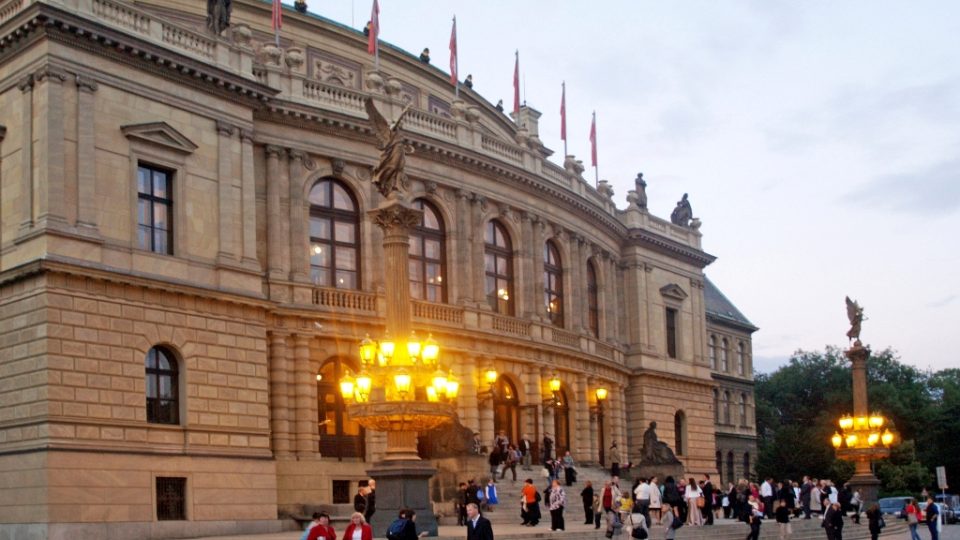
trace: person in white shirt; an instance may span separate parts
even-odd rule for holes
[[[766,478],[760,487],[760,495],[763,506],[764,515],[769,518],[772,518],[774,509],[773,506],[774,499],[773,492],[773,478]]]
[[[687,518],[687,525],[698,526],[703,525],[703,516],[700,508],[698,502],[702,497],[702,493],[695,479],[689,478],[685,489],[684,498],[686,500],[688,509]]]
[[[634,491],[634,497],[636,501],[636,506],[633,511],[642,514],[649,524],[650,494],[650,485],[646,478],[642,478],[640,483]]]

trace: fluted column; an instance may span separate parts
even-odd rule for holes
[[[315,375],[311,374],[309,344],[310,336],[302,333],[293,334],[294,350],[295,378],[294,385],[296,392],[296,448],[298,457],[301,458],[314,456],[318,450],[312,436],[316,426],[316,417],[311,417],[311,410],[316,401],[316,390]]]
[[[4,153],[2,144],[5,138],[7,129],[5,125],[0,125],[0,193],[2,193],[3,179],[3,157]],[[3,215],[2,204],[0,204],[0,251],[3,251],[4,241],[5,241],[3,231]]]
[[[476,361],[470,356],[457,354],[453,370],[454,374],[460,382],[458,405],[458,415],[462,424],[474,432],[479,432],[479,408],[477,395],[478,391],[477,382],[479,376]]]
[[[275,457],[288,457],[291,453],[291,413],[292,409],[288,397],[288,386],[289,382],[288,371],[288,350],[286,341],[289,336],[286,332],[273,331],[270,336],[270,356],[269,360],[270,372],[270,395],[272,443]]]
[[[521,221],[521,229],[519,243],[521,248],[519,252],[520,256],[519,266],[521,271],[517,281],[521,289],[516,291],[516,295],[524,300],[524,309],[522,313],[518,311],[517,315],[526,318],[537,312],[535,306],[542,301],[542,294],[537,294],[533,287],[533,259],[538,257],[540,253],[534,243],[531,222],[531,217],[526,211],[520,213]]]
[[[449,298],[452,303],[463,304],[471,299],[471,287],[475,270],[470,258],[452,257],[449,266],[448,275],[444,276],[447,281]],[[453,238],[454,242],[449,253],[470,253],[472,243],[475,233],[471,224],[469,199],[467,192],[457,188],[455,192],[456,202],[456,220]]]
[[[21,120],[21,144],[22,150],[20,188],[21,198],[19,206],[22,213],[19,226],[20,234],[27,232],[34,227],[35,219],[34,195],[33,184],[33,158],[33,102],[35,81],[32,75],[27,75],[18,82],[18,88],[22,92],[20,108]]]
[[[249,130],[240,130],[241,148],[242,229],[242,256],[245,263],[258,265],[256,229],[257,229],[256,202],[256,190],[253,141],[253,132]]]
[[[218,179],[219,231],[219,246],[218,259],[231,262],[235,261],[237,252],[237,235],[239,223],[237,192],[235,184],[237,179],[233,169],[233,159],[234,155],[233,138],[237,128],[231,124],[217,120],[216,125],[218,136]]]
[[[542,408],[542,420],[544,433],[549,433],[554,441],[554,452],[556,452],[558,442],[555,430],[555,420],[554,408],[547,406]],[[551,367],[541,367],[539,370],[539,383],[536,388],[537,394],[537,402],[542,403],[551,397],[543,382],[550,379],[555,370]]]
[[[544,235],[545,223],[535,216],[532,224],[533,248],[536,255],[532,258],[533,270],[532,268],[533,294],[536,299],[534,303],[535,309],[535,313],[544,320],[547,318],[546,306],[544,302],[544,279],[543,252],[545,240]]]
[[[603,448],[604,442],[601,438],[602,428],[600,423],[603,419],[602,413],[592,417],[590,425],[588,445],[588,452],[589,460],[593,461],[600,462],[600,448]],[[599,387],[604,385],[597,379],[592,377],[587,380],[588,390],[591,394]],[[606,404],[600,404],[601,408]]]
[[[576,332],[582,332],[585,326],[583,322],[583,305],[581,301],[585,283],[583,276],[583,265],[582,254],[583,238],[576,234],[569,234],[570,241],[569,286],[564,292],[568,299],[566,303],[567,313],[565,318],[566,322],[566,327]]]
[[[35,92],[38,99],[39,110],[43,111],[42,121],[38,122],[39,130],[36,137],[42,158],[36,168],[38,174],[35,179],[36,198],[35,203],[37,208],[36,227],[63,227],[67,224],[64,216],[65,176],[65,106],[64,83],[67,77],[65,73],[51,66],[46,66],[34,74],[36,86]]]
[[[626,304],[621,297],[617,296],[615,300],[610,307],[610,313],[611,321],[608,326],[611,329],[608,334],[608,339],[613,339],[623,344],[624,339],[621,333],[621,318],[626,316],[621,310],[621,305]],[[610,264],[610,272],[612,281],[616,290],[621,289],[622,273],[617,259],[611,259]]]
[[[589,433],[589,404],[590,396],[588,388],[586,376],[582,373],[577,373],[574,377],[573,386],[575,393],[574,407],[575,409],[575,422],[571,429],[573,453],[578,459],[587,460],[590,453],[589,436],[581,436]]]
[[[527,406],[523,409],[524,413],[521,422],[521,436],[526,435],[531,436],[531,441],[539,444],[539,439],[542,438],[542,428],[539,423],[540,419],[539,385],[539,368],[528,364],[524,366],[520,375],[523,386],[522,392],[523,398],[522,404]]]
[[[267,215],[268,241],[267,245],[269,274],[271,278],[282,279],[285,275],[283,257],[283,246],[285,242],[282,233],[282,222],[284,218],[282,211],[281,198],[281,156],[285,156],[285,150],[277,146],[269,145],[265,148],[267,159],[267,176],[266,180],[267,188]]]
[[[480,437],[483,444],[488,446],[492,444],[495,435],[494,430],[494,406],[492,400],[488,399],[479,404],[478,411],[479,429]],[[478,372],[477,377],[474,381],[486,390],[484,383],[478,379],[483,375]],[[489,360],[479,360],[480,365],[487,367]]]
[[[478,273],[473,280],[473,299],[482,306],[489,306],[488,300],[485,295],[484,254],[484,246],[485,230],[483,220],[483,209],[485,205],[485,199],[481,196],[474,194],[471,199],[471,226],[473,230],[474,240],[471,244],[471,257],[473,261],[472,266]]]
[[[300,151],[292,150],[290,154],[289,197],[290,202],[289,237],[289,246],[291,271],[290,276],[291,281],[307,281],[308,277],[309,252],[308,237],[306,229],[305,201],[303,195],[304,188],[303,183],[307,170],[305,166],[306,154]]]
[[[94,113],[95,109],[95,102],[94,93],[97,89],[97,83],[89,78],[77,75],[76,79],[77,95],[77,113],[76,117],[77,139],[76,145],[77,165],[77,172],[74,195],[76,202],[76,225],[80,228],[95,233],[97,228],[96,185],[96,138]]]

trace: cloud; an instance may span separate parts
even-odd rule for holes
[[[753,367],[755,373],[772,373],[781,367],[787,364],[791,355],[758,356],[756,354],[753,358]]]
[[[939,214],[950,214],[960,208],[960,159],[952,159],[935,165],[924,171],[879,176],[856,190],[843,196],[842,200],[850,204],[857,204],[868,208],[883,209],[935,217]]]

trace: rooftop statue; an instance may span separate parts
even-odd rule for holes
[[[207,0],[207,21],[206,19],[207,28],[219,36],[230,24],[230,18],[232,9],[231,0]]]
[[[862,320],[865,320],[863,307],[862,309],[856,301],[852,301],[847,295],[846,299],[847,315],[851,326],[850,330],[846,334],[850,340],[854,340],[859,341]]]
[[[690,222],[692,218],[692,209],[688,199],[688,194],[684,193],[681,200],[677,204],[671,215],[671,222],[674,224],[686,227],[690,227]]]
[[[637,206],[642,209],[647,209],[648,201],[646,191],[645,191],[647,184],[643,178],[643,173],[639,172],[635,180],[635,190],[638,196],[637,202]]]
[[[643,446],[641,450],[641,464],[648,465],[658,465],[677,464],[681,463],[673,452],[666,443],[659,441],[655,430],[657,426],[656,421],[651,421],[643,437]]]
[[[410,188],[404,169],[405,165],[405,154],[414,152],[412,146],[405,143],[399,130],[402,120],[410,109],[409,104],[391,126],[375,107],[371,98],[366,98],[365,103],[365,108],[374,127],[374,132],[380,144],[381,153],[379,162],[373,172],[373,182],[384,197],[389,197],[392,192]]]

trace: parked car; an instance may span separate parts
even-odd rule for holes
[[[881,512],[884,514],[892,515],[898,518],[904,517],[902,513],[907,503],[911,498],[907,496],[899,496],[897,497],[892,497],[882,498],[878,501]]]
[[[938,494],[934,497],[936,502],[945,504],[947,507],[947,512],[945,515],[946,522],[952,524],[960,521],[960,496],[949,494]]]
[[[948,511],[951,516],[954,512],[950,509],[943,503],[939,503],[935,502],[938,508],[941,522],[946,524],[948,521]],[[927,502],[922,502],[918,504],[920,511],[920,516],[921,521],[926,521],[926,514]]]

